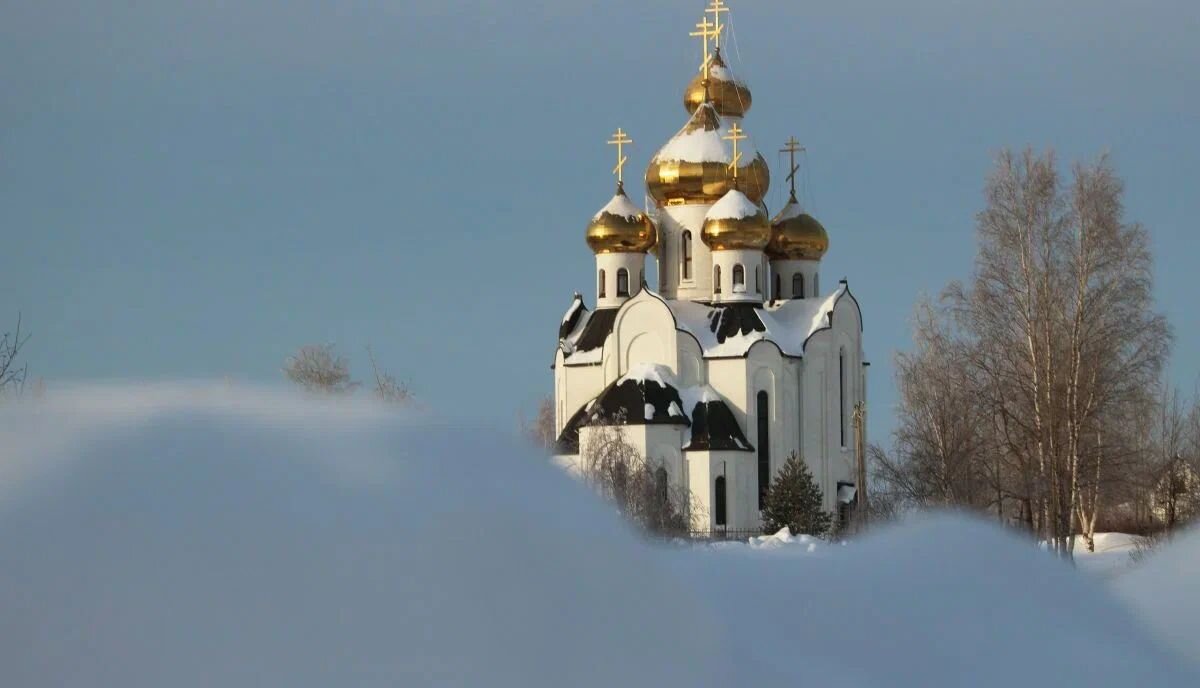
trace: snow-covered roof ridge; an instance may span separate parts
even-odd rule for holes
[[[705,216],[706,220],[740,219],[751,216],[762,211],[758,205],[752,202],[744,193],[737,189],[731,189],[709,209]]]
[[[598,220],[602,215],[606,214],[632,221],[645,212],[632,202],[626,194],[622,193],[618,193],[613,196],[611,200],[593,216],[592,221]]]
[[[662,386],[678,387],[677,380],[673,371],[667,366],[661,364],[647,363],[636,363],[629,367],[625,374],[618,379],[618,384],[630,380],[641,382],[652,381]]]
[[[724,358],[745,356],[753,345],[760,341],[772,342],[785,356],[802,357],[808,340],[817,332],[832,327],[831,315],[840,299],[850,295],[847,284],[841,283],[838,289],[825,297],[787,300],[774,306],[761,308],[746,304],[735,304],[716,306],[685,300],[665,301],[675,317],[677,329],[691,335],[699,345],[705,358]]]
[[[719,117],[711,104],[705,103],[693,113],[691,118],[655,155],[652,161],[661,162],[679,161],[686,162],[716,162],[729,163],[733,158],[722,137]]]

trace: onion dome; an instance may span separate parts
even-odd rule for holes
[[[732,157],[722,138],[721,120],[713,103],[703,103],[695,110],[687,123],[652,158],[646,173],[646,189],[660,206],[686,204],[711,204],[721,199],[733,186],[729,167]],[[765,160],[759,153],[752,157],[743,155],[751,161],[738,169],[739,186],[749,198],[757,202],[765,196],[769,185],[769,171]]]
[[[732,189],[721,198],[706,214],[701,235],[703,242],[713,251],[723,250],[746,249],[762,250],[768,243],[771,238],[771,228],[768,217],[761,205],[753,201],[738,189]]]
[[[614,253],[644,253],[656,245],[657,233],[656,227],[646,214],[626,196],[622,184],[618,184],[617,191],[613,198],[592,219],[587,228],[586,235],[587,244],[595,254]]]
[[[771,238],[766,250],[770,258],[779,259],[820,260],[829,248],[829,239],[826,229],[812,216],[804,212],[793,194],[788,202],[771,223]]]
[[[719,47],[709,61],[709,81],[707,91],[707,100],[713,104],[718,114],[723,117],[743,117],[751,107],[751,92],[744,83],[736,79],[723,60]],[[694,113],[706,100],[706,93],[703,70],[688,84],[684,96],[684,104],[689,114]]]

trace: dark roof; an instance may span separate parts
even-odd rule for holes
[[[683,403],[677,390],[669,384],[661,384],[655,380],[633,379],[623,379],[615,382],[602,392],[590,408],[589,420],[602,420],[608,424],[635,425],[668,424],[688,425],[689,421],[683,413]],[[653,411],[650,418],[646,418],[646,406],[652,407]]]
[[[691,433],[691,441],[688,446],[684,447],[684,451],[699,450],[730,450],[753,451],[753,447],[748,442],[743,434],[735,416],[723,400],[697,402],[691,413],[692,428]]]
[[[571,305],[566,316],[560,325],[558,337],[562,340],[572,333],[581,319],[588,313],[587,306],[583,304],[581,295],[575,294]]]
[[[629,379],[623,378],[611,384],[594,399],[583,406],[568,420],[555,443],[555,454],[575,454],[579,452],[579,430],[592,422],[608,425],[644,425],[663,424],[690,425],[689,421],[683,413],[683,403],[677,390],[669,384],[660,384],[655,380]],[[646,405],[654,408],[650,418],[646,418]]]
[[[581,352],[588,351],[602,347],[606,338],[612,332],[619,307],[618,308],[598,309],[590,314],[580,336],[575,342],[574,351]]]
[[[758,305],[747,303],[736,303],[738,304],[715,305],[708,315],[710,331],[716,335],[718,343],[723,343],[727,338],[740,335],[746,335],[752,332],[766,332],[766,327],[758,314]]]
[[[580,408],[567,422],[555,443],[555,454],[564,455],[579,454],[579,431],[588,417],[591,401]]]

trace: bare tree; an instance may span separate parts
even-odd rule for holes
[[[372,368],[374,380],[373,394],[380,400],[388,403],[399,404],[406,404],[412,401],[412,396],[407,386],[397,380],[392,375],[380,370],[370,345],[366,349]]]
[[[525,419],[523,413],[518,417],[518,422],[522,435],[534,445],[549,452],[553,450],[556,438],[555,433],[555,412],[553,396],[546,396],[540,402],[535,416],[530,420]]]
[[[351,379],[348,361],[336,353],[335,347],[331,344],[325,345],[307,345],[300,348],[296,354],[287,359],[283,372],[287,378],[310,392],[325,394],[346,394],[352,392],[359,384]]]
[[[0,394],[11,392],[19,393],[23,386],[28,372],[27,365],[19,363],[18,359],[24,345],[28,340],[30,335],[22,333],[22,320],[19,313],[15,327],[11,332],[4,332],[0,337]]]
[[[986,205],[978,217],[979,248],[971,281],[951,284],[943,294],[943,312],[925,306],[918,310],[915,353],[897,360],[902,406],[895,456],[877,451],[877,468],[914,501],[952,503],[993,510],[1003,519],[1007,502],[1015,502],[1017,519],[1064,557],[1071,557],[1076,532],[1093,533],[1112,481],[1124,475],[1138,449],[1112,429],[1129,427],[1144,415],[1167,355],[1171,333],[1164,317],[1153,310],[1152,263],[1146,230],[1123,220],[1122,184],[1105,156],[1093,165],[1075,165],[1070,185],[1061,183],[1053,154],[1036,155],[1028,150],[1020,156],[1003,151],[985,187]]]
[[[587,441],[580,448],[580,473],[584,480],[604,498],[612,502],[620,513],[648,534],[659,536],[686,536],[692,529],[692,521],[700,517],[700,509],[697,502],[685,487],[671,485],[665,468],[661,462],[646,458],[626,439],[618,424],[593,426]]]

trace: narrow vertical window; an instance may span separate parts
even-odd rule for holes
[[[681,279],[686,280],[692,279],[692,236],[691,232],[685,230],[681,236]]]
[[[755,276],[755,283],[756,293],[762,293],[761,278],[761,267],[756,265]]]
[[[736,264],[733,269],[732,278],[732,282],[733,286],[732,291],[737,292],[745,290],[745,274],[744,267],[740,264]]]
[[[839,413],[840,441],[843,448],[847,446],[846,439],[847,431],[846,414],[846,400],[845,389],[846,385],[845,352],[843,348],[839,352]]]
[[[617,273],[617,297],[625,297],[629,296],[629,276],[628,271],[624,268],[620,268]]]
[[[792,288],[793,298],[804,299],[805,297],[804,279],[803,274],[797,273],[793,275],[792,284]]]
[[[669,484],[668,475],[665,467],[660,466],[655,473],[655,482],[656,494],[660,504],[665,506],[669,500]]]
[[[773,300],[783,298],[782,294],[781,283],[781,277],[777,272],[774,277],[774,281],[772,297]]]
[[[765,497],[771,477],[770,470],[769,441],[769,399],[767,391],[760,391],[757,395],[757,414],[758,490],[758,505],[760,510],[764,508]]]
[[[714,510],[715,524],[718,526],[725,526],[727,522],[726,513],[726,480],[724,476],[720,476],[715,479],[714,494]]]
[[[598,271],[598,297],[602,298],[606,297],[606,286],[605,271],[602,269]]]
[[[819,281],[819,275],[814,272],[813,286],[812,290],[815,298],[820,296]]]
[[[721,267],[717,264],[714,268],[714,285],[713,290],[714,294],[722,294]]]
[[[641,286],[646,283],[645,282],[644,269],[639,271],[639,280],[637,286],[640,291]]]

